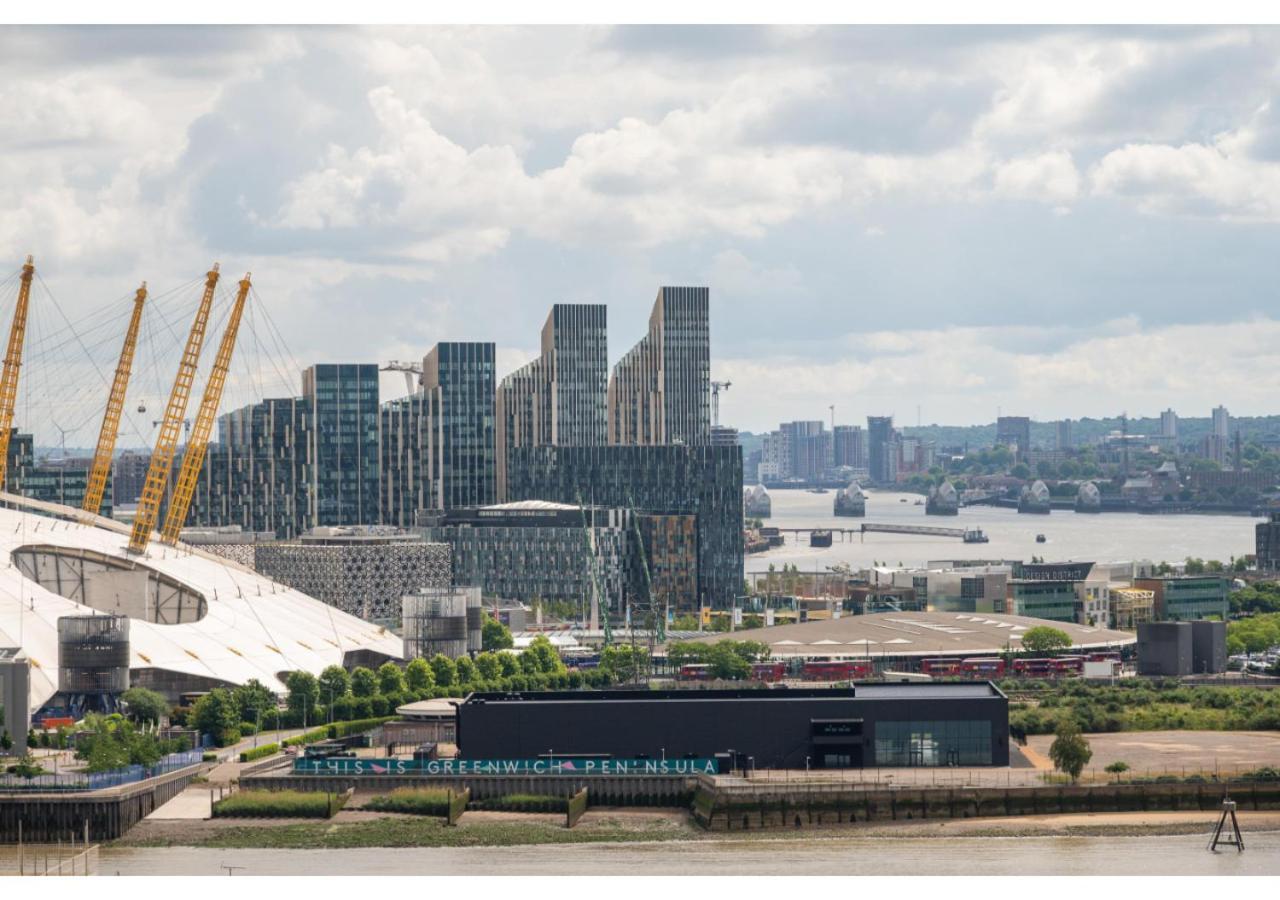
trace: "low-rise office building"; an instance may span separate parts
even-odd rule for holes
[[[514,759],[592,757],[603,759],[709,759],[728,756],[736,767],[777,768],[839,768],[929,766],[1008,766],[1008,699],[990,683],[863,684],[849,689],[544,692],[471,695],[458,709],[457,740],[461,759]]]
[[[1213,617],[1225,620],[1229,606],[1227,596],[1228,580],[1222,575],[1141,576],[1134,581],[1134,587],[1153,591],[1155,619],[1161,621],[1188,621]]]

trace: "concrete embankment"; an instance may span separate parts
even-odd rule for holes
[[[1210,811],[1219,809],[1224,795],[1224,784],[1156,784],[982,788],[929,788],[855,789],[839,784],[729,784],[701,777],[693,802],[694,819],[713,832],[812,827],[854,823],[1165,810],[1191,810]],[[1228,791],[1240,810],[1280,810],[1280,782],[1232,783]]]

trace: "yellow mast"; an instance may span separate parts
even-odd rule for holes
[[[3,363],[3,374],[0,378],[0,490],[4,489],[7,476],[7,464],[24,342],[31,285],[34,273],[33,257],[28,255],[22,270],[19,292],[9,335],[7,350]]]
[[[188,512],[206,452],[207,446],[229,369],[241,318],[250,287],[250,273],[239,284],[239,290],[225,329],[202,399],[192,432],[188,440],[180,472],[167,511],[161,534],[161,542],[170,545],[176,544]]]
[[[204,293],[193,322],[166,409],[137,508],[128,549],[133,553],[142,553],[145,549],[158,518],[160,504],[165,492],[197,366],[218,279],[218,265],[216,262],[207,274]]]
[[[144,281],[136,293],[131,317],[110,392],[81,509],[91,514],[99,512],[111,466],[135,351],[142,311],[147,295],[146,283]]]

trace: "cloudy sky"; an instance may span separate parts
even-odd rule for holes
[[[46,287],[73,321],[121,300],[145,277],[156,293],[191,281],[215,259],[233,274],[252,269],[257,291],[297,362],[418,359],[435,340],[494,340],[503,375],[536,354],[539,328],[552,302],[607,302],[613,360],[639,339],[659,284],[709,284],[712,298],[713,378],[734,382],[721,404],[725,422],[758,431],[785,419],[894,413],[904,422],[985,423],[998,411],[1044,418],[1154,413],[1172,403],[1182,415],[1204,415],[1220,401],[1238,415],[1279,412],[1280,35],[1276,28],[558,28],[54,28],[0,29],[0,97],[8,113],[0,141],[0,278],[33,252]],[[399,376],[387,377],[384,394],[404,390]]]

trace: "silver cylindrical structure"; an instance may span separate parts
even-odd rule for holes
[[[470,648],[473,619],[471,609],[480,610],[480,588],[428,588],[402,598],[403,637],[405,657],[409,659],[421,657],[429,658],[441,653],[450,658],[466,657]],[[475,640],[475,649],[481,648],[478,635]],[[481,619],[476,617],[475,628],[479,630]]]
[[[59,688],[63,693],[75,695],[96,694],[118,694],[128,690],[130,650],[129,637],[130,620],[126,616],[90,615],[86,616],[66,616],[58,619],[59,655]]]

